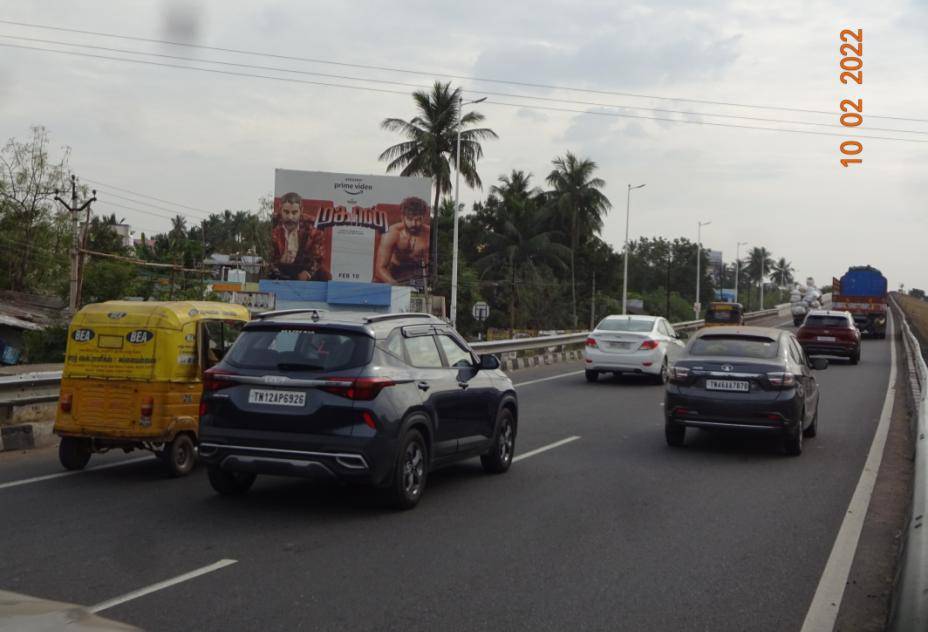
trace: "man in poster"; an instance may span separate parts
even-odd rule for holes
[[[429,209],[425,201],[417,197],[407,197],[401,202],[402,220],[390,226],[389,230],[382,236],[377,253],[375,265],[375,281],[392,284],[408,285],[422,277],[423,273],[422,263],[428,259],[429,235],[429,227],[427,223]]]
[[[278,224],[272,230],[273,262],[276,275],[279,279],[326,281],[330,279],[330,272],[326,270],[324,261],[325,245],[322,231],[316,229],[308,222],[302,222],[302,200],[298,194],[290,192],[281,197]]]

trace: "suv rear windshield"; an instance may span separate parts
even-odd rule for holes
[[[697,356],[723,356],[766,359],[776,358],[778,351],[778,343],[770,338],[758,336],[706,335],[695,339],[690,349],[690,355]]]
[[[849,328],[852,326],[847,317],[842,316],[809,315],[805,321],[804,325],[809,327],[832,328]]]
[[[297,329],[249,329],[242,333],[226,356],[225,363],[238,368],[292,371],[333,371],[361,366],[370,361],[374,343],[373,339],[363,334],[342,331]]]
[[[605,319],[598,324],[596,330],[607,331],[636,332],[651,332],[655,321],[648,319],[638,319],[615,318],[611,319]]]

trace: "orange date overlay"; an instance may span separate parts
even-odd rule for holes
[[[852,86],[863,86],[863,34],[862,29],[846,29],[841,31],[840,36],[841,44],[839,49],[841,57],[839,65],[841,71],[839,77],[842,84]],[[862,98],[844,99],[839,104],[841,112],[840,121],[842,126],[852,128],[860,126],[863,121],[863,105]],[[863,149],[862,144],[855,140],[841,142],[840,151],[844,157],[840,159],[841,165],[846,168],[850,165],[862,163],[861,153]],[[848,156],[857,156],[852,159]]]

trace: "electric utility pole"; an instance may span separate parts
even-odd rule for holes
[[[92,190],[92,197],[78,206],[76,176],[71,174],[71,204],[69,204],[59,196],[59,190],[55,191],[55,200],[64,206],[70,214],[72,226],[72,244],[70,252],[70,278],[69,311],[72,316],[78,310],[80,280],[80,251],[81,241],[79,235],[79,214],[89,207],[92,202],[96,201],[96,189]]]

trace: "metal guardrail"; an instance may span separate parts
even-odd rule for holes
[[[913,491],[910,519],[905,532],[903,555],[893,596],[893,602],[888,629],[892,632],[906,632],[916,630],[928,630],[928,525],[924,525],[928,506],[928,461],[925,454],[928,449],[928,371],[920,345],[913,333],[898,303],[892,298],[897,313],[901,315],[901,326],[906,353],[913,368],[917,384],[913,383],[913,391],[918,390],[915,394],[917,413],[913,424],[915,444]]]
[[[527,338],[469,343],[475,351],[487,353],[506,353],[553,347],[567,346],[584,343],[590,332],[584,332]],[[700,328],[704,324],[704,320],[694,320],[671,324],[676,330],[688,331]],[[779,314],[780,307],[745,314],[746,321]]]
[[[0,407],[31,404],[58,400],[58,388],[61,377],[61,371],[48,371],[44,372],[27,373],[9,376],[0,376]],[[45,390],[49,392],[36,393],[36,390]]]

